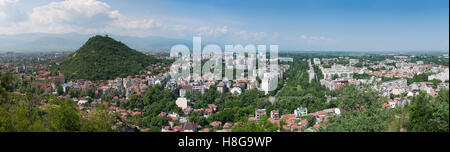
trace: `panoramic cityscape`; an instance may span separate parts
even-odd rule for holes
[[[424,1],[316,1],[268,2],[263,4],[255,1],[155,1],[61,0],[0,0],[0,132],[449,132],[449,1]]]

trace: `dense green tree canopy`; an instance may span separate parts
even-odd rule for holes
[[[87,41],[81,48],[64,59],[64,63],[61,67],[61,71],[65,74],[66,77],[74,79],[102,80],[113,79],[117,77],[121,77],[135,74],[149,65],[156,62],[156,59],[130,48],[124,44],[113,39],[107,36],[94,36]]]
[[[436,98],[426,96],[426,93],[422,92],[417,96],[413,100],[413,102],[409,110],[409,122],[408,126],[409,131],[426,132],[449,132],[449,90],[441,90]]]

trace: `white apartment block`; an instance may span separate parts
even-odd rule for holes
[[[428,80],[438,79],[442,81],[443,82],[447,80],[449,80],[449,71],[448,69],[444,71],[434,75],[430,75],[428,78]]]
[[[323,67],[322,72],[324,76],[324,79],[332,79],[333,75],[338,75],[339,77],[340,78],[349,79],[353,78],[353,75],[354,71],[352,67],[340,65],[334,65],[330,68],[324,68]]]
[[[266,95],[271,91],[275,90],[277,86],[278,82],[278,78],[279,74],[274,72],[270,72],[272,73],[266,73],[264,74],[264,78],[262,80],[261,88],[265,93]]]

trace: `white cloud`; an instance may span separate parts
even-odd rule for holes
[[[2,21],[6,19],[7,19],[8,16],[4,9],[8,7],[11,7],[15,5],[20,1],[18,0],[0,0],[0,21]]]
[[[261,32],[231,31],[228,25],[215,25],[208,21],[191,18],[171,16],[152,16],[148,15],[142,18],[128,16],[120,11],[113,8],[107,3],[100,0],[62,0],[64,1],[51,2],[44,5],[36,6],[28,12],[20,11],[20,7],[15,11],[2,11],[0,6],[0,34],[43,33],[56,33],[58,34],[74,32],[84,34],[91,34],[110,33],[119,35],[138,36],[163,36],[175,38],[191,38],[192,34],[204,37],[209,40],[232,40],[248,40],[253,42],[263,40],[270,38],[267,33]],[[8,7],[19,2],[18,0],[0,0],[0,5]]]
[[[6,13],[4,13],[4,12],[0,10],[0,21],[5,19],[6,17]]]
[[[198,28],[197,29],[196,31],[198,36],[214,37],[221,36],[224,34],[226,34],[228,31],[228,27],[226,26],[219,27],[213,28],[208,27],[210,26],[202,26]]]
[[[272,36],[271,41],[273,42],[277,41],[279,37],[279,33],[278,32],[274,32]]]
[[[301,37],[299,38],[303,39],[307,39],[309,37],[307,35],[303,34],[299,36]]]
[[[0,0],[0,7],[2,7],[10,5],[14,5],[18,3],[20,1],[18,0]]]
[[[250,39],[250,35],[249,32],[248,32],[244,30],[240,30],[240,31],[234,33],[234,37],[237,41],[237,39],[244,40],[248,40]]]
[[[309,36],[305,34],[302,34],[298,37],[302,40],[306,40],[321,41],[325,41],[329,42],[334,41],[333,39],[328,37],[322,36]]]
[[[266,32],[255,32],[253,35],[254,40],[259,41],[264,40],[266,38],[267,34]]]
[[[126,35],[129,33],[137,34],[140,36],[144,36],[149,34],[151,28],[172,29],[182,29],[184,27],[172,25],[174,26],[165,25],[152,19],[139,19],[131,18],[122,14],[117,10],[113,10],[107,3],[96,0],[66,0],[59,2],[52,2],[46,5],[35,7],[27,16],[27,20],[18,22],[13,22],[8,25],[0,25],[0,34],[13,34],[39,32],[48,33],[68,33],[72,32],[85,33],[93,33],[106,32]],[[6,18],[7,14],[0,10],[0,20]],[[0,0],[0,4],[10,4],[12,0]]]
[[[109,13],[109,17],[114,20],[112,24],[114,26],[120,27],[120,28],[139,29],[147,29],[157,27],[162,27],[162,25],[161,23],[157,23],[155,20],[151,19],[132,19],[119,13],[119,11],[115,10],[116,11],[112,11]]]
[[[11,24],[6,27],[0,27],[0,33],[12,34],[40,32],[45,33],[63,33],[76,32],[85,33],[95,28],[100,29],[112,22],[114,20],[108,17],[111,12],[109,4],[95,0],[66,0],[59,2],[52,2],[46,5],[36,7],[27,15],[27,19],[23,21],[9,23]]]
[[[250,42],[254,43],[255,42],[259,42],[266,41],[270,39],[277,39],[278,35],[278,33],[274,33],[274,35],[270,38],[266,32],[249,32],[245,30],[241,30],[239,31],[234,33],[234,37],[231,39],[234,39],[242,41]]]
[[[96,15],[108,15],[110,6],[106,3],[94,0],[66,0],[61,2],[51,2],[50,4],[34,8],[31,14],[30,13],[30,18],[31,22],[38,24],[68,23],[76,22],[79,20],[84,20],[92,18]]]
[[[309,37],[309,39],[319,41],[332,41],[332,39],[327,37],[321,36],[313,36]]]

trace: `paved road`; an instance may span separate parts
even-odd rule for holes
[[[287,84],[287,82],[288,78],[287,77],[283,84],[281,88],[276,92],[275,97],[274,95],[272,101],[271,98],[273,96],[269,97],[269,101],[273,104],[276,99],[276,98],[278,95],[284,88]]]

